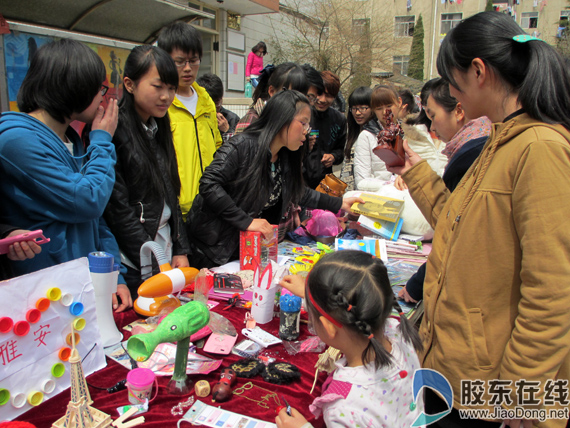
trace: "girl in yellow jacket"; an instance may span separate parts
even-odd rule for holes
[[[418,155],[408,148],[406,166],[391,170],[402,175],[413,198],[435,230],[433,249],[428,260],[424,289],[425,314],[420,331],[424,343],[423,366],[440,372],[449,380],[454,392],[453,411],[438,425],[449,427],[499,427],[502,423],[513,428],[538,426],[552,428],[565,427],[568,416],[568,380],[570,372],[570,220],[568,213],[570,189],[570,78],[567,65],[554,49],[543,41],[527,35],[510,16],[495,12],[483,12],[467,19],[449,32],[441,45],[437,63],[439,74],[450,83],[450,92],[462,105],[468,117],[488,116],[494,124],[492,132],[480,155],[451,195],[444,183]],[[448,408],[437,395],[426,393],[426,413],[433,414]],[[477,415],[464,411],[478,409]]]

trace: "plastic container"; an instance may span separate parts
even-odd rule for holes
[[[23,393],[19,393],[13,396],[12,397],[12,403],[13,407],[17,408],[17,409],[21,408],[25,405],[27,400],[25,395]]]
[[[45,379],[42,383],[42,388],[41,386],[42,391],[46,394],[48,394],[54,391],[56,386],[56,384],[54,380],[52,379]]]
[[[37,323],[41,318],[41,313],[39,309],[34,308],[27,310],[26,316],[26,320],[30,323]]]
[[[14,324],[14,334],[21,337],[25,336],[29,333],[30,329],[30,324],[26,321],[19,321]]]
[[[10,393],[8,389],[0,388],[0,406],[2,406],[6,404],[10,401]]]
[[[248,82],[247,80],[245,87],[244,96],[246,98],[251,98],[252,96],[253,91],[253,87],[249,80]]]
[[[34,391],[30,393],[29,392],[27,399],[28,404],[32,406],[37,406],[43,402],[44,395],[43,392],[39,391]]]
[[[54,377],[59,378],[63,376],[65,372],[65,368],[64,364],[60,363],[57,363],[53,365],[51,369],[51,372]]]
[[[0,317],[0,333],[9,333],[12,329],[14,325],[14,324],[13,320],[9,317]]]
[[[152,385],[157,381],[155,375],[152,370],[144,368],[137,368],[130,371],[127,375],[127,381],[126,385],[128,390],[128,399],[131,404],[142,404],[146,399],[151,400]]]
[[[59,300],[62,296],[62,294],[61,289],[60,289],[57,287],[52,287],[48,289],[46,294],[48,299],[51,301],[55,301]]]
[[[115,263],[113,255],[105,252],[93,252],[88,255],[89,265],[92,280],[95,293],[96,303],[97,322],[101,336],[103,347],[109,347],[120,343],[123,337],[117,328],[113,317],[112,296],[117,290],[117,283],[119,271],[119,265]]]
[[[291,295],[284,295],[280,297],[279,305],[280,303],[280,313],[279,336],[282,340],[289,340],[287,341],[295,340],[299,337],[300,329],[300,312],[302,300],[300,297]]]
[[[51,303],[51,302],[48,298],[44,298],[42,297],[36,301],[36,307],[40,312],[44,312],[45,311],[50,307]]]
[[[65,362],[69,360],[71,353],[71,348],[65,347],[63,347],[59,350],[58,355],[58,356],[60,360]]]

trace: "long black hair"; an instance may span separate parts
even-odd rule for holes
[[[245,202],[245,206],[255,206],[257,202],[261,200],[266,201],[272,189],[268,181],[270,166],[268,160],[270,153],[270,144],[284,128],[288,128],[296,115],[305,107],[310,105],[305,95],[297,91],[291,90],[285,90],[273,96],[265,106],[259,118],[244,130],[244,134],[254,134],[258,139],[259,149],[253,161],[243,173],[242,178],[238,181],[243,190],[240,196]],[[305,191],[302,170],[302,162],[305,144],[298,151],[292,151],[286,148],[282,148],[279,153],[279,157],[284,159],[290,167],[290,174],[284,178],[283,185],[289,188],[292,195],[292,203],[299,203]]]
[[[145,193],[156,192],[163,194],[165,190],[161,170],[151,146],[151,140],[144,129],[141,117],[136,112],[134,95],[125,89],[119,104],[119,127],[123,130],[127,137],[117,149],[121,157],[126,160],[125,167],[129,168],[135,182],[145,189]],[[179,78],[176,66],[170,55],[160,48],[149,45],[142,45],[134,48],[129,55],[124,66],[124,76],[129,78],[136,84],[155,65],[162,82],[177,89]],[[155,118],[158,128],[154,138],[159,147],[164,151],[168,164],[168,169],[167,173],[177,194],[180,192],[180,181],[178,173],[178,168],[168,113],[163,118]]]
[[[436,83],[443,79],[439,78],[434,78],[425,83],[421,90],[420,95],[420,99],[422,107],[418,115],[406,119],[405,123],[409,125],[425,125],[429,131],[431,127],[431,120],[427,116],[425,109],[427,104],[427,100],[432,93],[432,89]]]
[[[474,58],[479,58],[497,75],[510,91],[516,94],[519,102],[526,113],[536,120],[553,124],[561,124],[570,130],[570,73],[564,59],[546,42],[539,40],[532,40],[522,43],[514,40],[512,37],[526,34],[511,17],[499,12],[482,12],[463,21],[449,32],[442,42],[437,60],[438,73],[450,84],[459,89],[452,73],[454,69],[466,73]]]
[[[457,99],[450,94],[448,82],[440,78],[436,80],[431,88],[428,98],[430,94],[435,102],[441,106],[446,112],[450,113],[456,109],[458,103]],[[426,101],[427,104],[427,98]]]
[[[342,250],[326,255],[315,264],[307,279],[307,287],[312,298],[325,312],[344,327],[366,337],[373,335],[363,353],[362,358],[364,364],[373,363],[376,369],[391,364],[391,354],[382,346],[381,339],[384,335],[384,327],[387,319],[396,307],[394,294],[389,281],[386,267],[380,259],[362,251],[350,250]],[[418,333],[404,315],[400,314],[400,329],[404,339],[413,345],[417,351],[421,349],[421,343]],[[310,298],[305,301],[312,315],[319,317],[317,310],[312,304]]]
[[[420,110],[416,104],[414,96],[409,89],[402,89],[397,92],[402,101],[402,106],[406,105],[407,106],[405,110],[407,115],[412,114],[419,113]]]
[[[67,39],[62,39],[44,45],[36,52],[31,61],[29,69],[23,81],[17,96],[18,107],[21,112],[29,113],[39,109],[43,109],[58,122],[63,123],[70,118],[73,113],[81,113],[90,106],[106,78],[105,65],[95,52],[86,45],[78,41]]]
[[[262,71],[259,77],[259,81],[252,96],[254,105],[258,99],[268,100],[270,98],[268,90],[271,85],[277,92],[284,88],[298,91],[306,95],[309,88],[309,82],[302,68],[297,64],[290,62],[286,62],[274,67],[271,65],[266,66]]]
[[[370,87],[360,86],[355,89],[350,95],[348,101],[349,113],[348,111],[347,122],[348,130],[347,141],[344,152],[345,158],[350,159],[351,157],[351,150],[359,135],[361,130],[361,126],[356,121],[351,111],[352,106],[365,105],[370,108],[372,90]],[[373,116],[373,111],[371,116]]]

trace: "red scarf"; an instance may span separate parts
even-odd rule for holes
[[[492,123],[485,115],[469,122],[462,127],[446,145],[442,153],[446,155],[450,160],[456,152],[467,142],[471,140],[483,137],[487,137],[490,135]]]

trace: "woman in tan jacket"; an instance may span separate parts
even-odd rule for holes
[[[450,93],[461,103],[468,117],[488,116],[494,124],[492,132],[480,155],[452,194],[424,160],[407,147],[406,166],[390,170],[402,175],[415,201],[435,230],[433,249],[429,257],[424,288],[425,315],[420,330],[424,345],[423,366],[438,371],[448,379],[454,392],[453,411],[433,426],[450,427],[499,427],[502,423],[511,427],[565,427],[568,416],[568,379],[570,372],[570,219],[568,214],[570,191],[570,77],[564,60],[545,42],[529,36],[507,15],[494,12],[484,12],[467,19],[448,33],[442,44],[437,62],[439,74],[450,83]],[[443,401],[428,390],[426,397],[426,413],[433,414],[448,408]],[[464,409],[482,410],[477,414],[465,414]]]

